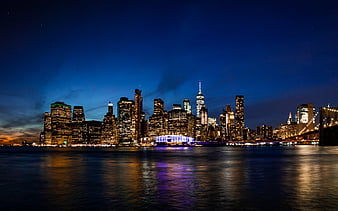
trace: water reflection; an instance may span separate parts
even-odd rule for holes
[[[25,207],[55,210],[73,209],[90,210],[97,209],[136,210],[182,209],[241,210],[245,209],[254,210],[284,210],[288,209],[297,210],[335,209],[338,205],[338,147],[329,147],[299,146],[295,147],[271,147],[235,148],[225,147],[203,148],[160,148],[136,149],[120,151],[76,153],[52,153],[22,154],[14,156],[0,154],[0,158],[7,163],[0,163],[0,173],[6,177],[13,177],[12,180],[4,178],[0,183],[3,191],[0,201],[4,208],[10,208],[21,209]],[[13,204],[13,200],[5,200],[9,194],[19,198],[24,198],[28,193],[18,189],[35,191],[30,193],[30,198],[21,204]]]

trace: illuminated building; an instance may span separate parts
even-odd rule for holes
[[[72,131],[72,139],[71,143],[74,144],[80,144],[84,142],[83,135],[83,125],[82,125],[85,120],[85,118],[83,106],[74,106],[73,109],[73,115],[71,127]]]
[[[102,122],[100,121],[85,121],[83,124],[82,128],[83,132],[83,143],[88,144],[101,144],[101,132]]]
[[[43,144],[48,144],[48,145],[52,144],[52,128],[51,113],[45,112],[44,115],[44,125],[43,132],[41,134],[40,143]]]
[[[193,137],[190,137],[178,135],[167,135],[163,136],[157,136],[156,139],[156,143],[159,144],[172,145],[189,144],[193,144],[195,141]]]
[[[110,101],[108,104],[108,111],[104,117],[102,124],[102,144],[117,145],[118,143],[118,133],[117,128],[115,115],[113,113],[113,105]]]
[[[200,117],[200,112],[203,106],[204,107],[205,107],[204,96],[202,93],[202,88],[201,81],[199,81],[199,89],[198,93],[196,97],[196,116],[199,117]]]
[[[235,116],[236,124],[236,139],[238,140],[242,140],[243,138],[244,120],[244,96],[240,95],[237,95],[236,98],[236,112]]]
[[[132,128],[134,105],[134,101],[130,100],[129,99],[125,97],[121,97],[119,102],[118,103],[118,128],[119,140],[119,144],[131,144],[133,139],[133,135],[134,129]]]
[[[180,104],[173,104],[173,108],[172,110],[168,112],[168,135],[180,135],[187,136],[188,134],[188,117],[187,112],[183,109],[182,109]]]
[[[261,140],[272,139],[273,135],[273,131],[272,126],[262,125],[257,127],[257,135]]]
[[[137,89],[135,89],[134,104],[133,114],[132,121],[133,139],[134,143],[138,143],[140,142],[141,134],[141,120],[142,108],[143,100],[141,94],[141,90]]]
[[[184,109],[187,113],[187,114],[191,115],[189,114],[192,114],[192,107],[190,103],[190,100],[188,99],[184,99],[183,101],[183,105]]]
[[[202,107],[200,111],[201,124],[204,125],[208,125],[208,109],[207,109],[204,107]]]
[[[148,127],[149,129],[148,134],[151,140],[155,140],[155,137],[158,136],[162,136],[167,134],[168,118],[167,112],[164,109],[164,104],[163,100],[159,99],[154,99],[154,111],[153,115],[149,117],[149,123]]]
[[[81,122],[85,121],[85,118],[83,106],[74,106],[73,109],[73,115],[72,122]]]
[[[289,125],[293,122],[292,118],[292,114],[290,111],[289,116],[287,122],[288,126]]]
[[[53,145],[57,145],[61,144],[68,143],[70,142],[72,137],[71,138],[72,133],[71,126],[70,124],[72,119],[71,106],[66,104],[63,102],[56,102],[52,104],[51,105],[51,112],[49,113],[46,112],[44,115],[44,125],[43,138],[42,143],[44,144]]]
[[[148,123],[146,119],[146,116],[144,112],[141,113],[140,126],[140,137],[141,139],[147,137],[148,135]]]
[[[233,138],[235,133],[235,115],[230,106],[231,105],[226,105],[225,111],[223,108],[223,112],[220,116],[220,125],[222,129],[221,136],[226,140],[230,140],[230,142]]]
[[[309,104],[301,104],[301,105],[297,107],[297,114],[298,132],[301,133],[309,130],[313,130],[314,128],[314,124],[315,120],[314,115],[314,105],[311,103],[307,103]]]

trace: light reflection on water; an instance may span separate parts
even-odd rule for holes
[[[295,147],[249,147],[245,148],[233,147],[187,148],[157,148],[137,149],[133,148],[115,151],[99,152],[57,152],[35,153],[0,153],[0,188],[1,192],[0,205],[4,210],[28,209],[71,210],[77,209],[86,210],[100,209],[135,210],[201,209],[216,210],[228,209],[233,210],[287,210],[335,210],[338,206],[338,147],[297,146]]]

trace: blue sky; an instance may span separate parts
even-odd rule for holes
[[[246,126],[253,128],[262,124],[275,126],[286,121],[290,111],[294,113],[299,104],[314,102],[316,107],[325,106],[329,103],[335,107],[338,103],[337,88],[338,46],[338,4],[334,1],[176,1],[55,1],[18,1],[14,0],[1,2],[0,65],[1,74],[0,95],[0,142],[17,141],[36,138],[43,125],[42,114],[49,110],[50,103],[61,101],[71,105],[83,105],[87,119],[102,120],[108,100],[116,104],[120,97],[133,98],[135,88],[141,89],[144,100],[144,108],[148,117],[153,113],[153,98],[162,98],[165,102],[166,109],[170,110],[173,103],[181,103],[184,98],[189,98],[194,105],[198,87],[198,80],[202,81],[206,104],[211,116],[218,118],[226,104],[234,105],[236,95],[245,95],[245,108]]]

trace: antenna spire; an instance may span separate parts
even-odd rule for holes
[[[202,89],[202,85],[200,80],[199,83],[199,93],[203,92],[201,91]]]

